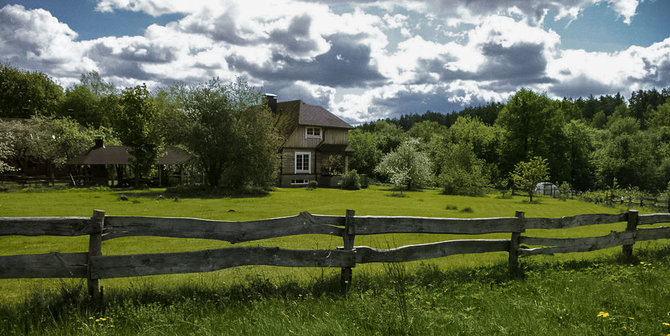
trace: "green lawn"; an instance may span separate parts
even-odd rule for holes
[[[589,213],[616,213],[626,210],[605,207],[576,200],[562,201],[550,198],[542,198],[540,204],[528,204],[523,197],[505,199],[492,195],[485,197],[442,196],[437,190],[404,193],[404,197],[396,197],[384,187],[374,187],[353,191],[321,188],[311,191],[300,188],[280,188],[264,197],[234,198],[179,198],[177,202],[172,198],[164,196],[161,189],[145,191],[103,191],[74,189],[59,191],[0,193],[0,216],[91,216],[93,209],[102,209],[109,215],[121,215],[189,217],[237,221],[295,215],[302,211],[318,214],[343,215],[346,209],[354,209],[357,215],[383,215],[441,217],[512,217],[516,211],[525,211],[527,217],[557,217]],[[101,281],[105,287],[127,286],[131,283],[168,283],[188,281],[236,282],[250,275],[260,275],[275,280],[287,277],[309,280],[322,273],[321,269],[292,269],[272,267],[243,267],[211,273],[148,277],[132,279],[113,279]],[[225,242],[196,239],[175,239],[152,237],[129,237],[103,242],[103,254],[127,254],[189,251],[232,246]],[[0,237],[0,255],[87,251],[87,237]],[[355,244],[381,248],[461,238],[474,238],[472,236],[415,234],[358,236]],[[340,238],[329,236],[305,235],[244,243],[237,246],[275,246],[298,249],[318,249],[333,248],[343,245]],[[0,297],[7,299],[19,299],[31,291],[34,286],[60,284],[53,280],[0,280]],[[447,267],[489,264],[505,260],[506,253],[482,254],[453,256],[432,261],[441,266]],[[613,230],[623,230],[624,224],[614,224],[578,228],[553,232],[529,232],[529,234],[568,236],[604,235]],[[610,255],[613,249],[584,254],[562,255],[558,258],[577,258]],[[361,265],[356,268],[354,275],[364,272],[377,272],[381,265]],[[474,236],[484,238],[508,238],[507,234]],[[460,212],[469,207],[473,212]],[[121,200],[120,195],[125,195],[128,200]],[[338,270],[326,270],[334,274]],[[552,257],[533,257],[537,259]]]
[[[122,322],[113,330],[109,323],[87,319],[92,313],[64,301],[69,295],[48,295],[81,284],[82,280],[32,279],[0,279],[0,316],[0,326],[15,331],[21,329],[26,333],[66,334],[74,332],[84,334],[126,333],[169,334],[271,333],[288,334],[345,334],[351,327],[352,334],[417,334],[450,332],[516,334],[542,327],[538,334],[552,334],[550,326],[573,334],[582,323],[586,331],[577,334],[623,332],[623,326],[657,332],[664,330],[657,317],[670,312],[667,281],[670,271],[667,260],[668,240],[635,244],[635,251],[663,251],[652,261],[657,269],[621,266],[615,262],[621,248],[584,253],[532,257],[523,261],[529,269],[529,277],[521,282],[505,279],[506,253],[459,255],[427,261],[402,264],[408,277],[418,277],[409,285],[384,287],[383,282],[394,277],[387,264],[360,265],[354,269],[352,295],[347,300],[317,294],[336,281],[340,269],[260,267],[240,267],[216,272],[101,280],[110,301],[110,316]],[[404,197],[397,197],[382,187],[372,187],[366,190],[350,191],[331,189],[278,189],[264,197],[236,198],[179,198],[161,197],[163,190],[135,191],[74,190],[0,193],[0,216],[91,216],[93,209],[105,210],[108,215],[129,215],[191,217],[237,221],[295,215],[302,211],[318,214],[343,215],[346,209],[354,209],[357,215],[390,215],[440,217],[512,217],[516,211],[524,211],[527,217],[558,217],[589,213],[616,213],[627,211],[573,200],[542,198],[540,204],[528,204],[522,196],[504,200],[494,195],[486,197],[445,196],[434,190],[404,193]],[[103,253],[108,255],[197,250],[232,246],[225,242],[194,239],[175,239],[151,237],[126,237],[103,242]],[[13,237],[0,237],[0,255],[87,251],[87,238],[39,237]],[[506,234],[472,236],[415,234],[357,236],[356,244],[382,248],[458,238],[510,237]],[[339,237],[305,235],[238,244],[308,249],[334,248],[343,245]],[[623,230],[624,223],[551,231],[531,231],[526,234],[565,237],[605,235],[612,230]],[[584,275],[581,270],[566,270],[564,266],[582,260],[604,264],[606,270]],[[644,300],[625,309],[610,301],[628,291]],[[638,321],[627,320],[633,308],[649,313],[649,302],[655,302],[660,311],[654,311],[654,319],[640,316]],[[628,285],[610,279],[606,285],[596,283],[604,273],[625,272]],[[601,310],[619,314],[610,318],[577,318],[573,314],[596,314]],[[50,305],[75,310],[72,317],[54,316]],[[43,321],[28,322],[21,311],[34,309]],[[351,305],[371,322],[365,322],[347,313]],[[663,287],[657,294],[639,288],[646,285]],[[362,306],[367,302],[385,307],[378,312]],[[247,305],[245,295],[264,299]],[[398,306],[397,299],[409,300],[410,308]],[[581,298],[560,298],[564,290]],[[613,286],[613,292],[601,298],[607,286]],[[429,270],[431,281],[418,279]],[[499,324],[486,323],[488,313]],[[341,318],[329,317],[328,312],[343,314]],[[13,318],[22,321],[23,327],[12,323]],[[482,294],[501,303],[483,300]],[[430,281],[445,283],[434,288]],[[143,314],[156,314],[155,320]],[[587,300],[605,300],[597,304]],[[416,287],[415,281],[427,283]]]

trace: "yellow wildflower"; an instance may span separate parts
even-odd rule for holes
[[[670,326],[670,323],[665,322],[661,323],[665,326]]]
[[[605,318],[610,316],[610,314],[606,312],[601,312],[603,311],[599,312],[597,316],[600,317],[601,317]]]

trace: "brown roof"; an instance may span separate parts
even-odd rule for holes
[[[306,104],[299,99],[294,101],[290,101],[278,103],[277,107],[279,118],[277,125],[281,133],[287,136],[294,130],[297,125],[314,126],[340,128],[344,128],[348,129],[353,127],[336,116],[327,110],[320,106]]]
[[[127,165],[132,157],[128,152],[126,146],[106,146],[92,149],[87,153],[73,159],[68,162],[68,164],[79,165],[117,164],[123,165]],[[158,164],[178,164],[183,163],[189,159],[190,155],[183,149],[175,147],[166,147],[164,155],[158,159]]]

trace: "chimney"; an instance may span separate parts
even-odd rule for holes
[[[265,96],[267,100],[267,103],[271,110],[273,114],[276,114],[277,112],[277,95],[269,93],[266,93]]]
[[[104,148],[103,139],[102,135],[95,135],[95,142],[94,149],[100,148]]]

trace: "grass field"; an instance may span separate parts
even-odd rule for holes
[[[646,264],[624,265],[616,261],[621,248],[552,257],[534,257],[524,260],[529,275],[519,282],[506,279],[506,253],[455,256],[399,265],[363,265],[355,268],[352,295],[345,299],[335,295],[338,269],[297,269],[270,267],[242,267],[209,273],[101,280],[110,301],[106,315],[94,314],[81,301],[86,296],[76,290],[81,281],[26,279],[0,280],[0,333],[81,334],[260,334],[441,334],[448,333],[539,334],[628,334],[631,329],[640,334],[670,334],[670,309],[668,245],[668,240],[636,244],[635,250],[645,252]],[[279,189],[263,197],[237,198],[180,198],[176,201],[159,190],[137,191],[81,190],[0,193],[0,216],[90,216],[94,208],[104,210],[109,215],[129,215],[191,217],[227,220],[249,220],[294,215],[302,211],[318,214],[343,215],[346,209],[354,209],[357,215],[390,215],[444,217],[512,217],[515,211],[526,211],[526,217],[557,217],[589,213],[617,213],[627,210],[604,207],[589,203],[542,198],[540,204],[528,204],[521,196],[503,200],[495,195],[478,198],[440,195],[436,190],[404,193],[405,197],[396,197],[380,186],[365,190],[351,191],[332,189]],[[153,252],[172,252],[227,247],[229,243],[195,239],[174,239],[147,237],[129,237],[103,242],[103,254],[129,254]],[[87,238],[32,237],[0,237],[0,255],[87,251]],[[356,238],[356,244],[382,248],[465,237],[452,235],[398,234]],[[342,246],[340,238],[306,235],[239,244],[309,249]],[[600,235],[624,228],[624,224],[611,224],[532,234],[570,237]],[[505,234],[468,237],[509,237]],[[32,318],[25,311],[39,318],[34,321],[25,321]],[[597,317],[600,310],[611,316]],[[53,312],[70,309],[71,314]]]

